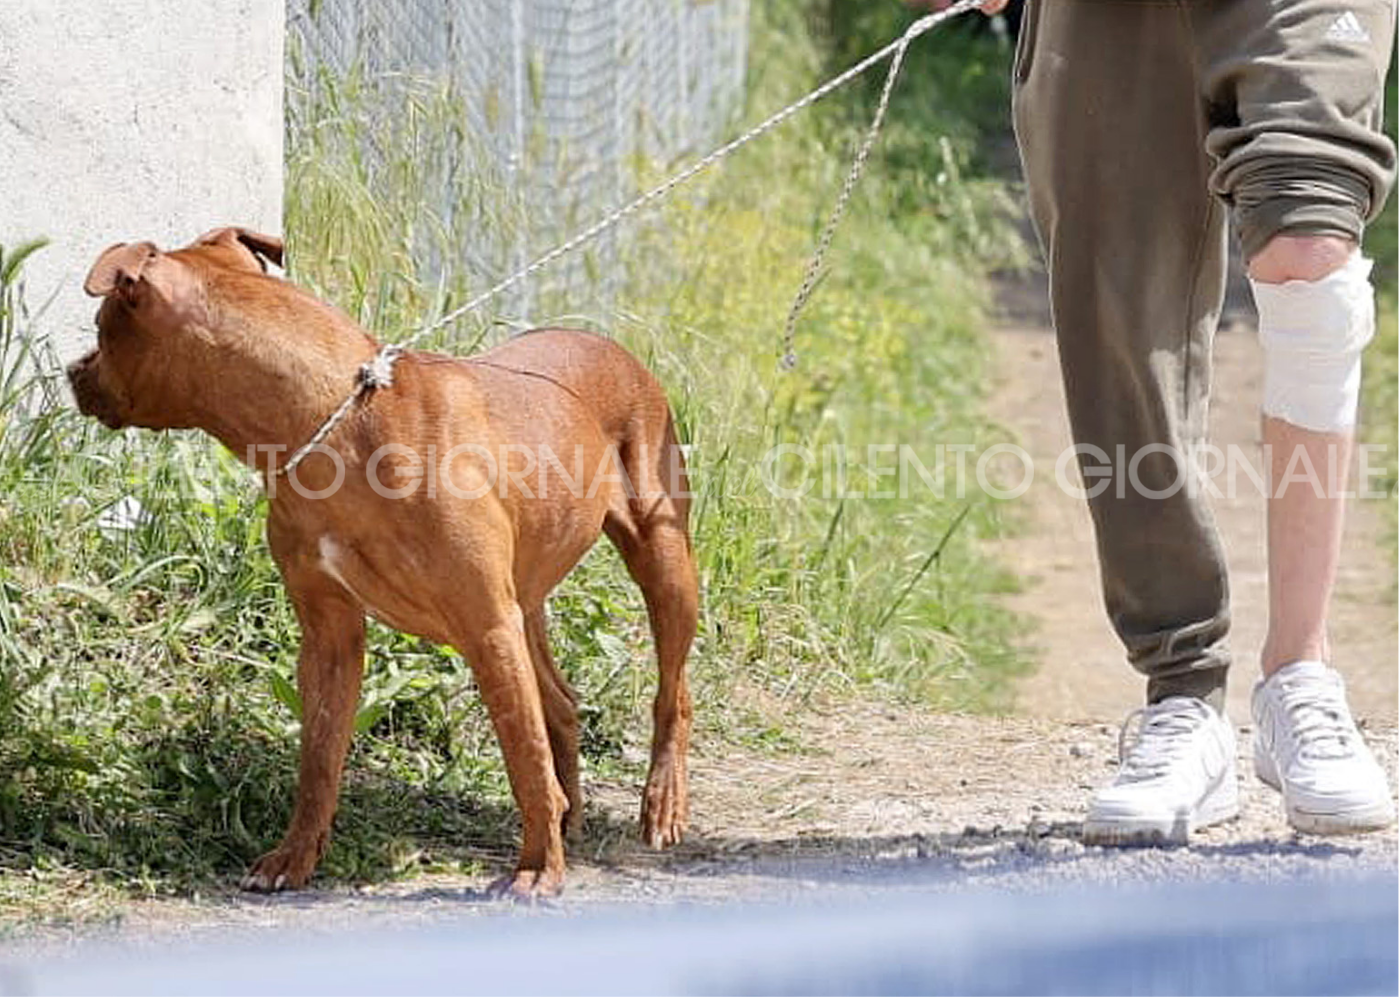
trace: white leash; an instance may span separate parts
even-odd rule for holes
[[[893,46],[894,55],[883,86],[876,112],[853,161],[840,193],[810,261],[802,283],[790,309],[785,325],[781,366],[786,372],[796,368],[795,334],[798,318],[814,291],[822,264],[879,132],[886,114],[894,85],[901,69],[910,41],[943,20],[980,4],[981,0],[964,0],[937,14],[929,15],[913,24]],[[921,28],[926,21],[931,23]]]
[[[360,367],[354,389],[302,447],[298,449],[272,474],[285,477],[326,440],[361,397],[375,389],[392,385],[394,363],[406,349],[428,334],[455,321],[560,258],[597,238],[682,184],[890,56],[894,56],[884,84],[877,111],[856,156],[788,316],[783,337],[783,369],[790,370],[797,364],[793,344],[797,319],[815,287],[820,267],[883,122],[894,85],[910,42],[947,20],[978,7],[982,0],[959,0],[944,10],[919,18],[897,39],[660,184],[615,211],[399,343],[382,346],[373,359]]]

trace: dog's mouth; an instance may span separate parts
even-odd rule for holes
[[[119,429],[125,425],[110,397],[102,391],[98,383],[97,370],[98,351],[94,351],[69,366],[67,376],[80,412],[95,418],[111,429]]]

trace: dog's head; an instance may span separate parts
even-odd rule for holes
[[[284,246],[279,238],[230,227],[211,231],[183,249],[165,253],[149,242],[115,245],[102,252],[85,280],[84,291],[103,300],[97,311],[98,347],[68,368],[68,375],[79,409],[114,429],[130,425],[158,429],[191,426],[191,411],[218,371],[210,356],[217,339],[210,289],[215,282],[244,275],[263,275],[268,260],[281,266]]]

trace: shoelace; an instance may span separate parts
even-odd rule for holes
[[[1337,685],[1312,679],[1282,683],[1280,700],[1292,732],[1299,756],[1315,759],[1338,759],[1348,757],[1354,752],[1353,743],[1356,733],[1350,722],[1342,690]]]
[[[1125,720],[1119,732],[1119,756],[1124,776],[1136,780],[1157,778],[1165,774],[1188,745],[1183,737],[1191,735],[1206,719],[1205,708],[1190,702],[1169,699],[1163,702],[1135,710]],[[1138,724],[1134,741],[1129,746],[1128,735],[1135,720]]]

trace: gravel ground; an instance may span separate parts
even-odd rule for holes
[[[1078,841],[1079,820],[1090,790],[1113,774],[1118,727],[1028,719],[940,715],[859,702],[812,712],[797,732],[800,749],[776,758],[702,744],[694,763],[694,836],[677,850],[655,853],[631,841],[590,835],[571,859],[568,889],[560,901],[537,908],[516,907],[483,898],[487,878],[427,877],[366,887],[332,887],[271,897],[249,896],[231,889],[202,898],[127,903],[103,921],[29,932],[0,944],[0,960],[31,969],[74,960],[98,942],[154,951],[231,932],[324,933],[354,928],[427,926],[451,918],[515,919],[536,913],[584,915],[602,908],[821,900],[834,891],[873,895],[907,889],[952,893],[982,887],[1033,893],[1199,881],[1277,882],[1307,877],[1339,882],[1396,873],[1396,831],[1339,839],[1297,835],[1285,824],[1278,796],[1254,778],[1247,758],[1249,733],[1240,731],[1243,811],[1239,820],[1199,833],[1189,847],[1138,849],[1087,848]],[[593,816],[627,824],[634,813],[635,788],[590,787]],[[1395,781],[1396,731],[1388,729],[1367,734]]]

